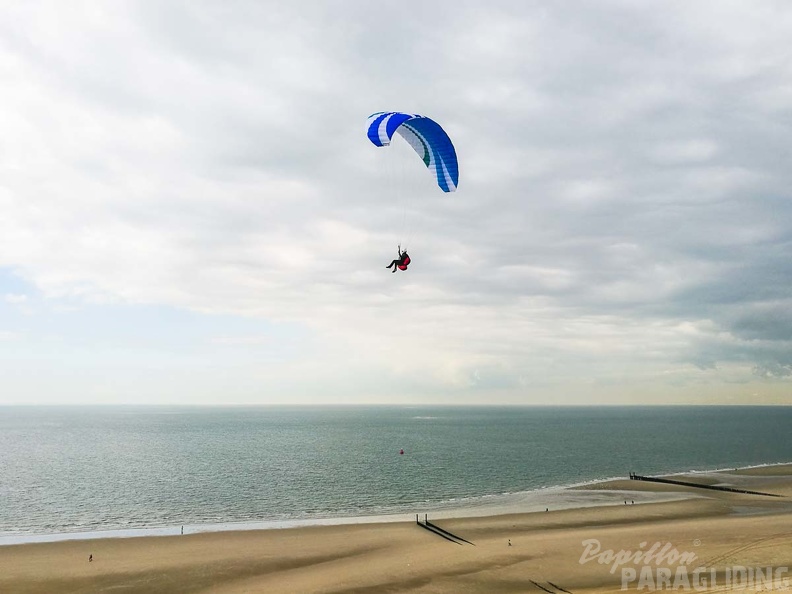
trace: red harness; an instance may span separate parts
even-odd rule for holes
[[[398,266],[399,270],[407,270],[407,268],[411,261],[409,257],[410,256],[406,256]]]

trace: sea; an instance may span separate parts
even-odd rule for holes
[[[630,472],[652,475],[724,469],[792,462],[792,407],[757,406],[611,407],[178,407],[163,406],[45,407],[0,407],[0,544],[105,536],[126,536],[250,528],[270,528],[329,523],[400,520],[429,512],[461,515],[502,511],[527,511],[580,504],[575,493],[564,488],[612,478],[626,478]]]

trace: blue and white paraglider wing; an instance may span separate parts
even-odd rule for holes
[[[439,124],[427,117],[399,112],[379,112],[370,116],[367,121],[367,136],[374,145],[380,147],[389,145],[394,134],[398,132],[411,146],[429,169],[434,172],[438,186],[445,192],[452,192],[457,189],[459,174],[456,152],[449,137]]]

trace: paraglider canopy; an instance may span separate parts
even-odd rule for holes
[[[421,115],[398,112],[378,112],[368,117],[367,124],[367,135],[371,142],[378,147],[388,146],[396,132],[407,141],[428,168],[434,173],[438,186],[445,192],[452,192],[457,189],[459,175],[456,151],[449,137],[439,124],[427,117]]]

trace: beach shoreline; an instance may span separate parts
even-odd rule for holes
[[[374,514],[354,516],[335,516],[273,520],[266,519],[241,522],[228,522],[121,528],[108,530],[69,532],[0,534],[0,547],[23,544],[113,538],[134,538],[157,537],[188,534],[261,530],[276,530],[323,526],[412,522],[416,514],[430,514],[437,519],[471,518],[541,512],[552,507],[553,511],[617,505],[624,500],[639,504],[671,502],[704,495],[695,490],[665,488],[657,484],[648,490],[645,484],[628,480],[622,477],[613,477],[561,486],[555,486],[514,493],[475,496],[443,502],[432,502],[424,505],[416,504],[414,512]],[[713,475],[725,476],[732,473],[751,477],[755,483],[757,479],[792,474],[792,463],[772,463],[729,469],[724,468],[670,473],[655,476],[673,479],[687,475],[694,481]]]
[[[0,547],[0,592],[94,592],[123,586],[125,592],[376,592],[383,590],[425,592],[542,592],[534,583],[559,594],[549,583],[569,591],[620,591],[622,576],[595,561],[582,561],[586,542],[597,542],[603,550],[636,550],[642,542],[670,543],[677,550],[694,554],[718,571],[726,571],[730,565],[792,567],[792,464],[768,469],[705,473],[708,480],[752,482],[783,497],[771,498],[683,487],[680,500],[632,505],[631,500],[595,507],[580,507],[536,512],[441,518],[431,513],[429,519],[472,544],[452,542],[415,526],[415,520],[294,527],[275,530],[250,530],[20,544]],[[577,490],[583,493],[624,493],[623,485],[641,481],[614,481]],[[667,495],[675,486],[641,482],[633,492]],[[701,479],[701,472],[686,476]]]

